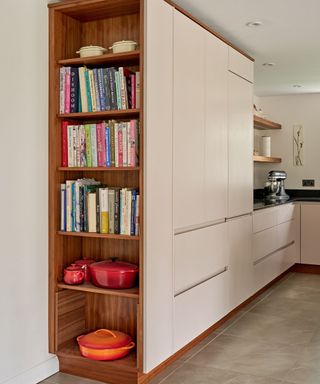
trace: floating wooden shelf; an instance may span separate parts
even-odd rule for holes
[[[276,123],[258,116],[254,115],[254,128],[257,129],[264,130],[281,129],[281,124]]]
[[[109,111],[91,112],[67,113],[69,114],[59,114],[58,117],[66,119],[100,119],[125,118],[129,118],[138,117],[140,113],[140,109],[130,109],[128,110],[113,110]]]
[[[59,60],[58,64],[66,66],[71,66],[92,65],[99,65],[117,63],[121,63],[122,66],[129,62],[130,64],[134,63],[139,64],[140,52],[141,51],[137,50],[136,51],[120,53],[116,54],[111,53],[103,55],[81,58],[78,57],[69,59]]]
[[[89,232],[70,232],[58,231],[58,235],[69,236],[79,237],[94,238],[114,239],[117,240],[130,240],[137,241],[139,240],[139,236],[120,235],[116,234],[105,234]]]
[[[106,382],[106,380],[111,383],[122,383],[126,384],[137,383],[138,381],[137,359],[135,351],[133,351],[127,356],[121,359],[110,361],[97,361],[82,357],[76,340],[72,340],[67,343],[58,349],[57,354],[59,358],[60,367],[60,371],[93,379]]]
[[[62,283],[58,283],[58,288],[73,290],[77,291],[95,293],[105,295],[117,296],[130,298],[139,300],[139,291],[137,287],[136,287],[129,289],[110,289],[100,288],[93,285],[94,284],[87,283],[79,285],[70,285]]]
[[[257,156],[253,156],[253,161],[255,162],[272,163],[281,163],[282,161],[282,159],[278,157],[273,157]]]
[[[59,172],[60,171],[70,171],[68,172],[77,171],[81,171],[85,172],[89,171],[94,172],[98,171],[111,172],[122,172],[139,171],[141,167],[58,167]]]

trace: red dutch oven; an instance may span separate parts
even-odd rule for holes
[[[134,287],[138,271],[138,266],[130,263],[113,260],[102,261],[95,263],[89,265],[91,275],[92,283],[98,287],[116,289],[125,289]]]
[[[88,267],[91,264],[95,262],[95,260],[89,259],[81,259],[83,260],[78,260],[73,263],[79,266],[81,266],[84,272],[84,278],[85,282],[89,283],[91,280],[91,276],[90,271]]]
[[[71,265],[64,269],[64,282],[67,284],[73,285],[82,284],[84,281],[85,274],[81,266],[75,264],[71,264]]]
[[[124,333],[114,330],[100,329],[96,331],[85,335],[77,337],[77,339],[82,356],[90,359],[97,360],[114,360],[119,359],[126,356],[135,346],[135,344],[130,336]]]

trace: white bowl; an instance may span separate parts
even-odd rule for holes
[[[83,57],[98,56],[102,55],[108,50],[104,48],[99,46],[95,46],[89,45],[91,46],[85,46],[80,48],[80,50],[75,53],[80,54],[81,59]]]
[[[112,47],[110,47],[108,48],[113,50],[113,53],[120,53],[124,52],[133,51],[136,49],[137,43],[138,42],[132,41],[122,40],[124,41],[120,41],[113,43]]]

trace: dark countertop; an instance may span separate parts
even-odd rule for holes
[[[268,201],[264,198],[263,194],[263,190],[254,190],[254,211],[266,208],[273,207],[290,203],[295,202],[315,202],[320,203],[320,190],[288,190],[286,191],[290,197],[287,201]]]

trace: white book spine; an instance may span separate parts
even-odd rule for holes
[[[88,210],[87,215],[88,213],[88,232],[96,232],[96,193],[88,193],[87,198],[87,204]]]
[[[72,135],[72,148],[73,152],[72,157],[72,165],[73,167],[77,166],[77,126],[73,126]]]
[[[65,202],[66,196],[66,184],[61,184],[61,213],[60,230],[62,231],[66,231],[65,222],[65,211],[66,205],[65,207],[66,200]]]
[[[80,143],[80,167],[86,167],[86,156],[85,139],[85,132],[84,125],[80,125],[79,129]]]
[[[120,234],[125,235],[126,233],[125,227],[126,225],[126,188],[122,188],[120,192],[121,209],[120,212]]]
[[[122,123],[122,134],[123,152],[123,167],[127,167],[128,165],[128,136],[127,123]]]
[[[72,230],[72,185],[73,181],[66,180],[66,231],[71,232]]]
[[[130,235],[131,233],[131,215],[132,197],[132,191],[130,190],[128,190],[126,196],[126,235]]]
[[[109,217],[109,232],[110,234],[114,234],[115,232],[115,225],[114,221],[115,209],[114,204],[115,206],[115,190],[113,189],[109,189],[108,192],[108,199]]]
[[[75,183],[75,205],[76,209],[75,216],[75,230],[76,232],[80,232],[80,184],[77,180]]]
[[[62,115],[65,111],[65,67],[61,67],[60,70],[60,112]]]
[[[67,128],[67,136],[68,154],[68,167],[73,167],[73,127],[72,125],[68,125]]]
[[[115,155],[115,167],[119,167],[119,152],[118,141],[119,129],[119,125],[120,124],[116,123],[114,125],[114,141],[115,149],[114,147]]]
[[[140,107],[140,72],[136,72],[136,109],[139,109]]]
[[[92,167],[97,167],[97,141],[96,128],[96,124],[91,124],[91,140],[92,158]]]

